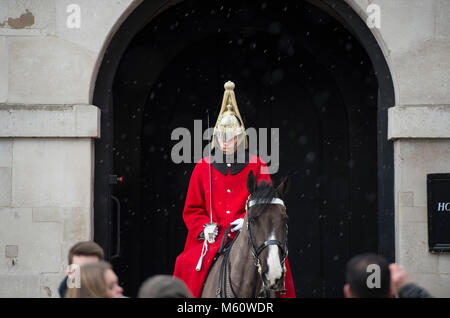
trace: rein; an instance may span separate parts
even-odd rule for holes
[[[220,269],[218,284],[218,288],[216,290],[216,296],[219,298],[227,298],[227,281],[228,283],[232,294],[236,299],[236,294],[233,288],[231,277],[231,249],[238,236],[240,232],[238,232],[234,239],[230,243],[229,245],[226,245],[225,240],[229,231],[234,226],[229,226],[226,230],[223,236],[218,253],[219,255],[223,254],[224,256]]]
[[[249,221],[247,219],[248,240],[250,249],[254,259],[254,265],[256,266],[263,286],[262,290],[267,298],[269,295],[269,291],[280,292],[282,295],[285,291],[284,284],[282,289],[278,290],[271,289],[267,287],[262,276],[262,270],[261,261],[259,257],[262,251],[269,246],[274,245],[278,246],[282,253],[282,260],[283,274],[282,276],[285,280],[286,267],[285,262],[288,252],[287,248],[288,228],[286,223],[286,230],[285,243],[283,244],[278,240],[267,240],[257,248],[255,248],[254,241]],[[216,290],[216,294],[218,298],[227,298],[227,281],[228,283],[233,297],[237,297],[233,287],[231,277],[231,249],[235,240],[239,234],[235,237],[227,247],[224,246],[224,241],[227,236],[227,234],[231,228],[231,226],[225,230],[219,250],[219,254],[223,254],[224,256],[221,266],[219,276],[218,287]],[[277,204],[285,207],[284,203],[280,198],[275,198],[271,200],[250,200],[250,194],[246,203],[246,213],[253,205],[264,204]]]

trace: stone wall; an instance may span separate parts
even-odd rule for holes
[[[450,173],[450,10],[450,2],[445,0],[350,0],[349,2],[363,18],[366,7],[371,3],[379,4],[381,9],[381,29],[374,29],[374,33],[385,53],[394,81],[396,100],[396,107],[389,110],[389,138],[394,144],[395,184],[395,229],[396,261],[409,272],[412,279],[426,288],[435,296],[450,297],[450,254],[431,254],[428,250],[426,175],[430,173]]]
[[[67,0],[9,0],[0,2],[0,268],[0,297],[58,297],[57,288],[63,277],[69,248],[78,241],[93,239],[94,138],[100,138],[100,110],[91,104],[92,89],[103,48],[117,24],[140,1],[76,0],[81,10],[81,21],[80,28],[71,29],[67,27],[68,5],[75,2]]]
[[[0,245],[5,252],[0,253],[0,297],[33,297],[56,296],[57,283],[63,278],[68,250],[76,241],[92,238],[92,151],[93,143],[91,138],[0,138],[1,158],[0,175],[1,179],[0,218]]]

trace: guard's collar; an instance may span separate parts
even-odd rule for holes
[[[215,169],[224,175],[227,175],[229,170],[231,175],[236,175],[246,167],[249,161],[249,154],[248,150],[241,151],[241,149],[237,149],[234,153],[230,155],[226,155],[219,149],[215,147],[212,152],[212,164]]]

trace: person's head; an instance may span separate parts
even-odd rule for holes
[[[190,292],[184,283],[184,282],[177,278],[167,275],[157,275],[147,279],[141,286],[138,293],[138,298],[191,298],[192,296]]]
[[[225,91],[221,109],[213,133],[212,147],[218,146],[223,153],[229,155],[236,151],[238,146],[242,144],[244,145],[245,149],[248,148],[245,127],[237,105],[234,93],[234,83],[229,81],[230,82],[225,83]]]
[[[347,263],[346,270],[346,283],[344,287],[344,296],[347,298],[385,298],[392,297],[390,286],[390,273],[389,264],[386,259],[382,256],[370,253],[366,254],[362,254],[354,257]]]
[[[69,250],[68,259],[68,264],[75,264],[81,266],[86,265],[84,264],[90,263],[97,262],[104,259],[104,252],[102,248],[96,243],[92,241],[83,241],[85,242],[80,242],[76,244]]]
[[[118,284],[118,279],[112,269],[111,265],[103,260],[95,263],[88,263],[80,267],[80,284],[79,288],[76,287],[67,289],[66,298],[121,298],[123,290]]]

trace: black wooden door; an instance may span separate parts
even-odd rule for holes
[[[114,143],[112,149],[115,173],[124,177],[124,182],[114,186],[113,193],[121,203],[120,240],[121,254],[114,264],[126,292],[133,296],[144,279],[155,274],[172,273],[176,256],[182,251],[187,233],[181,217],[189,180],[194,164],[174,164],[170,152],[176,141],[170,140],[174,128],[185,127],[194,135],[194,120],[201,119],[206,130],[206,109],[211,115],[210,125],[214,124],[219,110],[225,81],[231,80],[236,83],[237,102],[247,127],[279,129],[280,170],[271,177],[277,183],[288,173],[292,173],[293,181],[287,204],[290,217],[289,254],[297,295],[301,297],[341,297],[344,280],[343,269],[348,258],[357,253],[377,250],[377,151],[376,110],[377,82],[367,54],[347,30],[325,13],[306,3],[295,4],[285,11],[285,3],[278,2],[265,8],[249,3],[235,2],[225,5],[198,8],[187,2],[163,14],[137,36],[124,54],[114,83]]]

